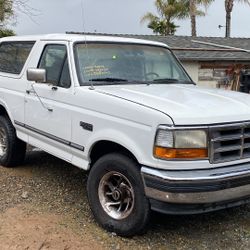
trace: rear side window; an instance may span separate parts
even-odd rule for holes
[[[0,44],[0,72],[3,72],[15,74],[20,74],[33,46],[35,42],[4,42]]]

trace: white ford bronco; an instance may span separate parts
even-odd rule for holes
[[[89,172],[87,187],[88,199],[95,218],[102,227],[123,236],[130,236],[142,232],[147,224],[151,210],[172,214],[188,214],[201,213],[244,204],[250,201],[250,96],[246,94],[197,87],[176,58],[165,44],[141,40],[122,38],[65,34],[60,35],[26,36],[0,39],[0,162],[2,166],[13,167],[21,164],[25,158],[26,142]]]

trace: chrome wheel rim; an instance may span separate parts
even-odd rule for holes
[[[4,156],[6,152],[7,148],[7,137],[5,132],[3,128],[0,128],[0,157]]]
[[[124,219],[130,215],[134,207],[134,190],[129,180],[122,174],[118,172],[113,171],[105,174],[102,178],[99,184],[98,191],[99,199],[102,207],[107,214],[114,219],[119,220]]]

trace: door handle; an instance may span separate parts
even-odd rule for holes
[[[26,93],[29,94],[33,93],[34,95],[35,91],[31,89],[30,90],[26,90]]]
[[[51,90],[52,89],[54,91],[58,90],[58,87],[56,86],[52,86]]]

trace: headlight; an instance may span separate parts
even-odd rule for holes
[[[206,148],[207,146],[207,135],[205,131],[201,130],[183,130],[178,131],[178,130],[174,132],[175,134],[175,143],[174,147],[177,148]]]
[[[205,130],[199,129],[175,130],[164,128],[159,128],[157,132],[156,137],[154,149],[154,156],[158,158],[167,159],[171,160],[172,159],[204,159],[208,157],[207,140],[207,133]]]

